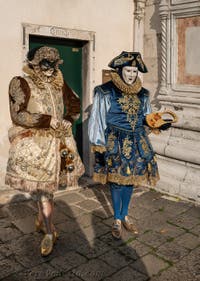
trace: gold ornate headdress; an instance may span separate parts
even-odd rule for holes
[[[57,65],[64,63],[62,62],[64,61],[60,59],[60,56],[58,50],[55,48],[44,46],[36,50],[36,51],[32,60],[29,59],[28,62],[29,64],[34,65],[39,65],[40,62],[45,59],[51,62],[56,61],[57,61]]]

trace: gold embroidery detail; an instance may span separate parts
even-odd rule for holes
[[[147,154],[149,152],[149,148],[147,144],[147,143],[143,137],[142,137],[140,141],[140,142],[142,146],[143,151]]]
[[[112,81],[118,89],[119,89],[123,92],[127,94],[138,94],[141,89],[142,89],[142,85],[141,81],[139,77],[137,77],[136,81],[131,85],[127,85],[121,78],[119,74],[116,72],[112,71],[111,73],[111,77]]]
[[[109,167],[113,166],[112,165],[112,159],[110,157],[107,162]]]
[[[131,56],[130,53],[128,57],[121,57],[117,59],[114,60],[114,66],[118,66],[123,64],[134,59],[134,56]]]
[[[59,128],[55,130],[51,128],[49,129],[38,129],[32,128],[27,130],[27,129],[20,131],[22,132],[10,133],[9,135],[9,139],[11,143],[14,141],[16,142],[24,138],[36,136],[37,137],[54,137],[60,139],[61,141],[66,137],[71,137],[72,135],[72,131],[71,127],[67,129],[62,128],[64,129]]]
[[[116,137],[112,132],[110,135],[109,133],[107,144],[108,151],[112,151],[114,147],[115,139],[116,141]]]
[[[137,186],[144,185],[148,185],[155,186],[157,181],[159,180],[159,175],[157,172],[155,176],[149,175],[149,172],[147,172],[143,175],[136,175],[138,176],[131,175],[127,177],[128,176],[124,176],[117,174],[108,174],[108,181],[111,182],[119,183],[125,185],[133,185],[137,187]]]
[[[125,138],[123,143],[123,147],[122,152],[124,156],[128,159],[131,157],[132,146],[133,142],[127,138]]]
[[[133,185],[136,187],[143,185],[146,185],[155,186],[157,182],[160,178],[158,172],[153,176],[148,174],[150,173],[148,172],[144,173],[146,174],[140,176],[138,175],[136,176],[132,175],[128,176],[124,176],[114,173],[113,174],[109,173],[108,175],[104,174],[96,173],[93,174],[93,179],[95,182],[99,182],[103,184],[105,184],[108,182],[112,182],[124,185]]]
[[[127,95],[123,93],[122,94],[122,98],[119,98],[118,101],[119,102],[121,106],[123,111],[126,113],[127,113],[127,120],[131,125],[132,129],[134,130],[136,123],[138,119],[138,118],[137,114],[141,103],[139,99],[136,95]]]

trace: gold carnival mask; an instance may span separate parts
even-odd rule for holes
[[[165,110],[167,111],[159,112],[153,112],[147,115],[146,116],[146,122],[150,128],[154,129],[158,129],[165,124],[170,124],[174,123],[178,121],[178,119],[177,115],[173,112],[169,110]],[[164,116],[168,116],[166,115],[170,115],[172,118],[169,119],[164,117]]]

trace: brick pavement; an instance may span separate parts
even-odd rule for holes
[[[131,235],[124,230],[121,241],[113,240],[110,232],[112,220],[112,212],[110,195],[107,187],[89,182],[83,179],[81,184],[82,188],[65,192],[61,192],[56,195],[54,221],[60,235],[53,252],[48,258],[41,257],[39,251],[42,234],[36,233],[33,224],[37,211],[35,204],[22,194],[4,190],[0,198],[0,280],[11,281],[32,281],[36,280],[73,281],[144,281],[148,280],[155,281],[200,281],[200,207],[188,202],[177,200],[169,200],[162,194],[146,188],[138,188],[133,195],[130,211],[130,215],[140,231],[138,236]]]

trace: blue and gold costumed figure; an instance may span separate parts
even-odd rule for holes
[[[111,193],[114,212],[114,221],[112,227],[112,235],[116,238],[121,238],[122,224],[128,232],[137,233],[137,228],[128,220],[128,209],[134,187],[145,184],[155,185],[159,178],[158,169],[153,149],[149,140],[145,124],[145,116],[151,112],[148,90],[142,87],[142,83],[138,75],[138,71],[144,73],[148,71],[139,52],[122,52],[119,56],[115,57],[108,65],[114,70],[111,73],[111,81],[96,87],[94,91],[94,99],[89,122],[89,138],[92,145],[92,150],[95,154],[95,162],[93,179],[104,184],[109,183]]]

